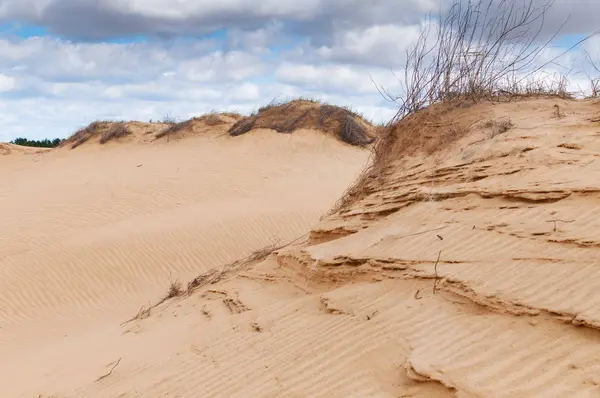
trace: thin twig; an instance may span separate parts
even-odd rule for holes
[[[434,265],[435,278],[433,288],[433,294],[436,294],[436,289],[439,278],[437,270],[437,268],[441,254],[441,250],[440,250],[436,261]]]
[[[118,360],[113,366],[110,370],[109,372],[104,375],[101,376],[96,380],[97,382],[107,377],[112,374],[113,370],[118,366],[122,358],[122,357],[118,359]]]
[[[416,236],[424,234],[430,232],[432,232],[448,228],[448,226],[442,226],[444,227],[440,227],[426,230],[410,234],[398,236],[391,235],[387,235],[375,243],[369,246],[370,247],[376,246],[377,245],[387,238],[400,239],[408,237]]]
[[[553,231],[556,232],[557,230],[556,222],[571,223],[575,221],[576,220],[562,220],[556,219],[558,220],[549,220],[545,222],[553,222],[554,224],[554,226]]]

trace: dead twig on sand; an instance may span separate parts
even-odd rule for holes
[[[375,243],[369,246],[369,248],[375,246],[379,244],[385,240],[390,238],[395,239],[400,239],[415,236],[421,235],[426,233],[431,232],[437,231],[448,228],[448,226],[445,226],[441,227],[435,228],[404,235],[387,235]],[[444,239],[439,236],[439,235],[436,236],[442,240]]]
[[[435,278],[433,286],[433,294],[436,294],[437,283],[439,279],[440,279],[437,271],[437,267],[440,259],[441,254],[441,250],[440,250],[436,261],[434,265]]]
[[[563,116],[560,111],[560,108],[558,104],[556,104],[552,107],[554,108],[554,113],[557,118],[561,118]]]
[[[134,320],[137,320],[146,318],[150,316],[151,311],[154,306],[153,306],[149,303],[148,302],[148,306],[142,305],[139,310],[137,314],[129,319],[121,323],[120,326],[123,326],[128,323]]]
[[[117,361],[112,367],[109,372],[99,377],[96,381],[97,382],[111,375],[113,371],[119,364],[122,359],[122,357],[117,360]]]
[[[562,220],[556,219],[558,220],[549,220],[545,222],[550,222],[554,223],[554,226],[553,231],[556,232],[557,230],[557,222],[570,223],[574,222],[576,220]]]

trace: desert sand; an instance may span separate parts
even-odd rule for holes
[[[387,149],[376,143],[376,157],[370,157],[370,149],[348,145],[332,135],[305,128],[283,135],[262,127],[232,138],[226,134],[237,118],[190,133],[151,139],[143,129],[100,146],[96,137],[73,149],[11,151],[1,156],[0,233],[0,397],[600,397],[600,272],[597,266],[600,220],[596,215],[600,189],[600,101],[536,98],[442,109],[408,123],[383,138]],[[175,281],[182,281],[182,289],[160,304]],[[273,252],[261,248],[284,245]]]

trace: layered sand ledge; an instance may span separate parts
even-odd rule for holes
[[[389,141],[391,150],[378,153],[384,161],[370,170],[327,217],[321,218],[359,174],[370,153],[341,143],[333,137],[302,129],[289,136],[262,129],[232,139],[216,133],[144,145],[134,142],[0,157],[5,188],[0,193],[0,212],[4,222],[0,250],[0,346],[1,396],[116,397],[595,397],[600,395],[600,273],[598,269],[600,169],[600,102],[534,99],[441,110],[405,126],[413,140],[400,133]],[[165,296],[170,280],[189,281],[207,271],[194,288],[147,311],[138,311]],[[221,267],[270,243],[306,237],[260,260]]]

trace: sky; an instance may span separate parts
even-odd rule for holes
[[[416,39],[424,17],[430,12],[434,14],[448,5],[448,0],[220,0],[0,0],[0,142],[22,137],[33,139],[64,137],[95,120],[158,120],[166,117],[184,120],[214,110],[248,113],[274,100],[285,100],[300,96],[323,100],[338,105],[349,106],[375,122],[385,122],[396,113],[396,105],[382,97],[373,82],[392,91],[397,87],[396,75],[403,67],[405,47]],[[545,20],[550,32],[569,19],[552,45],[553,50],[563,48],[600,27],[600,0],[556,0]],[[581,50],[552,66],[564,72],[581,66]],[[584,45],[594,57],[600,56],[600,41],[596,37]],[[576,69],[572,84],[585,84],[585,76]]]

